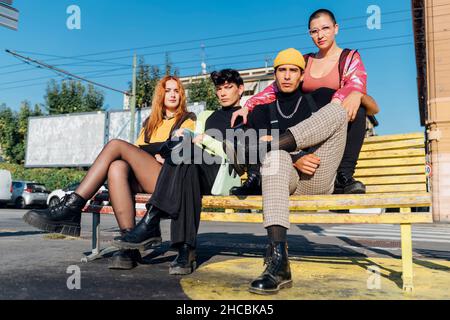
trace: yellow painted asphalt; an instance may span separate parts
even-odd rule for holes
[[[246,258],[234,259],[202,265],[196,272],[182,279],[181,284],[184,291],[193,300],[207,299],[241,300],[266,299],[279,299],[288,300],[292,299],[307,300],[334,299],[341,300],[356,300],[361,299],[368,300],[429,299],[450,299],[450,261],[436,260],[414,260],[414,292],[410,294],[403,293],[401,277],[401,260],[386,258],[350,258],[309,257],[291,260],[291,268],[294,282],[293,288],[281,290],[279,294],[271,296],[260,296],[247,292],[248,284],[264,270],[262,258]],[[379,270],[380,277],[376,276]],[[369,271],[375,269],[375,273]]]

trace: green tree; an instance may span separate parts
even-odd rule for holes
[[[40,104],[35,104],[33,114],[35,116],[43,116],[44,114],[42,110],[42,105]]]
[[[95,89],[94,85],[89,84],[88,87],[86,95],[83,98],[83,106],[82,111],[85,112],[97,111],[102,110],[102,109],[104,102],[104,96],[102,92]]]
[[[0,107],[0,144],[6,160],[11,163],[23,164],[25,157],[25,144],[28,128],[28,118],[34,116],[39,116],[43,114],[40,106],[36,104],[33,111],[31,109],[31,105],[29,101],[23,101],[18,113],[13,111],[4,104]]]
[[[99,111],[103,110],[104,96],[103,92],[97,90],[91,85],[85,86],[79,81],[62,81],[60,85],[54,80],[52,80],[48,83],[45,98],[46,104],[46,108],[49,114],[62,114],[78,112],[84,112]]]
[[[16,113],[14,112],[3,104],[0,108],[0,142],[5,159],[9,162],[14,163],[21,163],[17,160],[22,156],[21,148],[24,146],[19,145],[19,134],[17,129],[18,125],[18,119]]]
[[[145,59],[142,57],[140,57],[138,62],[136,80],[136,103],[138,108],[152,107],[151,106],[154,91],[158,82],[161,77],[161,73],[160,69],[156,66],[152,66],[145,63]],[[129,92],[133,91],[132,90],[132,84],[130,81],[129,86]]]
[[[215,110],[219,108],[219,102],[215,90],[215,86],[209,78],[207,79],[203,79],[190,85],[188,89],[188,99],[189,103],[198,102],[206,102],[206,110]]]
[[[172,64],[169,53],[167,52],[166,51],[165,58],[165,75],[168,76],[172,75],[173,64]]]

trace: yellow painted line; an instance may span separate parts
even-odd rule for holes
[[[293,276],[293,288],[281,290],[276,296],[261,296],[249,293],[247,290],[250,283],[263,272],[263,257],[249,258],[234,259],[202,265],[196,272],[181,279],[181,286],[188,297],[195,300],[254,300],[262,299],[299,300],[319,300],[326,299],[349,300],[365,299],[369,300],[426,299],[450,299],[450,261],[430,260],[414,260],[413,268],[414,274],[414,292],[408,295],[403,292],[401,279],[402,263],[400,259],[377,258],[347,258],[309,257],[291,258],[291,268]],[[380,278],[368,271],[369,266],[380,272]]]

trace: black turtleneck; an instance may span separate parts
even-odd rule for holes
[[[206,121],[205,126],[205,130],[214,129],[218,130],[222,133],[222,137],[226,138],[226,130],[231,128],[231,120],[233,113],[241,108],[239,105],[234,107],[222,107],[221,109],[217,110],[213,113],[211,115]],[[219,137],[215,137],[216,139]]]
[[[248,124],[250,128],[259,129],[271,129],[270,108],[275,108],[279,124],[280,131],[281,133],[310,117],[312,113],[304,93],[299,89],[291,93],[283,93],[281,92],[277,93],[277,99],[280,105],[280,109],[285,116],[289,116],[293,113],[300,98],[303,97],[297,112],[289,119],[287,119],[280,114],[277,108],[276,101],[272,103],[255,107],[253,111],[249,116],[249,122]],[[335,91],[328,88],[321,88],[309,94],[316,103],[317,108],[321,108],[330,102]]]

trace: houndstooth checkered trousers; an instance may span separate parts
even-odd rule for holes
[[[332,194],[334,187],[334,182],[337,170],[342,159],[346,143],[348,119],[346,110],[340,104],[330,103],[308,118],[292,128],[288,129],[293,135],[296,141],[298,150],[308,148],[321,159],[320,165],[313,176],[304,175],[293,166],[292,159],[288,152],[280,150],[269,152],[263,162],[261,169],[264,219],[264,227],[278,225],[289,229],[289,195],[309,195]]]

